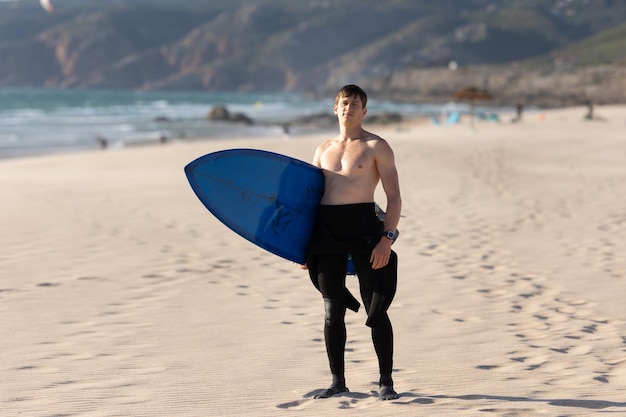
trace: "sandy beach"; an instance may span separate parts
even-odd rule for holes
[[[347,313],[346,383],[352,392],[321,401],[312,397],[331,382],[323,340],[323,302],[303,270],[243,240],[220,223],[199,203],[184,177],[183,166],[205,153],[228,148],[249,147],[278,152],[308,161],[325,135],[198,141],[0,161],[0,335],[3,344],[0,365],[0,415],[5,416],[410,416],[587,416],[597,414],[626,415],[626,312],[623,307],[626,289],[626,106],[597,106],[596,113],[602,120],[584,121],[585,107],[525,113],[522,123],[507,123],[513,115],[502,115],[500,123],[481,121],[475,124],[435,125],[425,122],[379,127],[364,125],[387,139],[395,151],[403,198],[402,235],[394,247],[399,256],[399,290],[390,311],[395,333],[395,386],[401,397],[393,402],[377,401],[378,369],[363,311]],[[356,278],[348,278],[348,286],[355,288]]]

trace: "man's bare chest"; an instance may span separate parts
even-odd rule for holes
[[[374,164],[373,156],[371,151],[368,147],[361,144],[339,144],[328,147],[322,156],[321,163],[322,168],[335,172],[347,174],[350,173],[357,174],[366,172],[373,168]]]

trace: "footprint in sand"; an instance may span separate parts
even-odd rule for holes
[[[36,285],[39,287],[55,287],[60,285],[61,284],[57,283],[43,282],[45,283],[40,283]]]

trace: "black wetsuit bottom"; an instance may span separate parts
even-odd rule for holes
[[[346,273],[349,253],[351,255],[359,282],[360,294],[368,316],[366,324],[371,328],[371,336],[378,359],[381,376],[390,377],[393,365],[393,330],[387,311],[395,294],[397,282],[397,255],[392,251],[388,265],[381,269],[375,270],[371,268],[370,259],[372,249],[378,242],[382,234],[383,223],[376,216],[374,203],[331,206],[320,205],[316,226],[311,243],[307,263],[311,280],[323,296],[325,308],[324,334],[331,372],[336,377],[343,378],[345,370],[344,356],[346,340],[345,313],[352,296],[346,288]]]

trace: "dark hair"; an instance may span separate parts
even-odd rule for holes
[[[349,97],[356,96],[360,98],[362,103],[362,107],[366,109],[367,101],[367,95],[363,89],[356,85],[350,84],[351,85],[346,85],[339,90],[336,96],[335,100],[335,104],[337,104],[341,98],[345,97]]]

